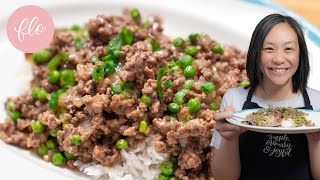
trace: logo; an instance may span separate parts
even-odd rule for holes
[[[54,24],[52,19],[50,15],[43,9],[39,7],[32,5],[28,5],[19,8],[14,11],[9,18],[7,25],[7,32],[8,38],[12,45],[17,49],[26,53],[33,53],[41,50],[48,47],[51,40],[52,40],[54,33]]]

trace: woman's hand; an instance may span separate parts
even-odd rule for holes
[[[320,131],[312,133],[306,133],[306,135],[309,143],[310,142],[316,142],[320,141]]]
[[[247,130],[243,128],[229,123],[229,122],[226,121],[226,118],[231,117],[234,111],[235,111],[233,107],[230,106],[226,106],[224,110],[224,112],[218,112],[215,114],[215,118],[216,124],[215,129],[220,133],[221,137],[227,140],[232,140],[238,137],[239,137],[240,134],[246,131]]]

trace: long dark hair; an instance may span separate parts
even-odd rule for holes
[[[261,50],[266,36],[271,29],[271,28],[280,23],[287,23],[295,32],[297,34],[299,46],[299,65],[297,70],[292,78],[293,86],[293,92],[297,92],[298,90],[303,91],[307,86],[308,79],[310,71],[309,59],[308,55],[308,51],[303,32],[298,22],[289,16],[284,16],[280,14],[270,14],[261,20],[256,27],[252,35],[250,45],[248,50],[247,57],[246,69],[250,84],[248,87],[256,88],[262,81],[262,72],[260,68],[260,64]]]

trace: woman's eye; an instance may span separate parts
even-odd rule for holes
[[[267,48],[262,49],[268,52],[272,52],[273,50],[273,48],[269,47],[265,47]]]
[[[293,51],[293,48],[285,48],[286,51]]]

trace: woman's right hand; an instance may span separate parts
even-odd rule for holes
[[[224,110],[224,112],[217,112],[215,115],[215,120],[216,124],[215,129],[220,133],[221,137],[227,140],[233,140],[238,137],[239,137],[240,134],[246,131],[247,130],[243,128],[232,124],[226,121],[226,118],[231,117],[234,111],[235,111],[233,107],[229,106],[226,106]]]

